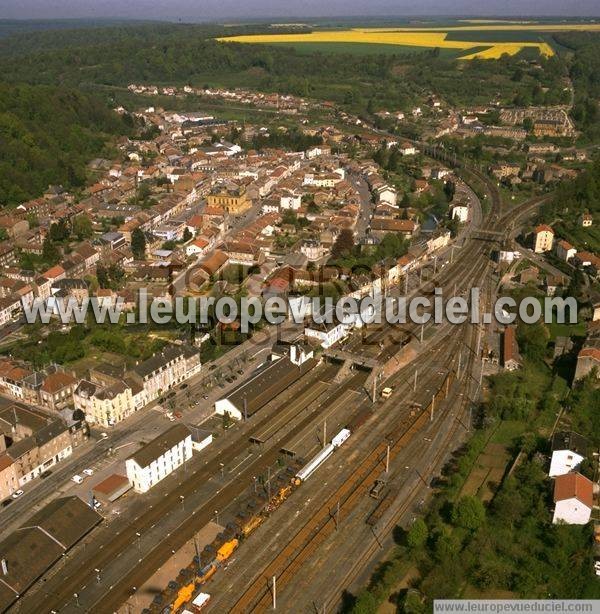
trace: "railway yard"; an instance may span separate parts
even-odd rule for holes
[[[163,486],[129,507],[128,511],[96,528],[12,607],[17,612],[143,611],[161,612],[172,603],[183,605],[199,587],[211,596],[207,611],[262,612],[276,606],[290,612],[337,611],[343,593],[360,582],[390,538],[393,526],[410,522],[431,491],[431,482],[470,428],[468,412],[477,398],[481,382],[477,323],[429,325],[378,325],[356,332],[340,351],[310,365],[290,386],[220,435],[208,452],[200,453],[165,481]],[[489,282],[490,242],[468,235],[451,264],[425,283],[424,292],[431,284],[466,295],[473,285],[484,289]],[[143,591],[144,582],[211,521],[222,528],[213,544],[196,544],[196,554],[169,589],[156,596]],[[474,176],[487,187],[491,207],[471,233],[505,233],[508,226],[540,204],[535,198],[505,212],[495,185],[473,168],[464,174]],[[378,392],[385,386],[393,391],[385,400]],[[221,422],[215,415],[213,427]]]

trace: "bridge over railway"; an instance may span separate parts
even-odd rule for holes
[[[381,366],[381,362],[377,359],[343,349],[329,349],[322,354],[328,358],[340,361],[350,361],[354,366],[365,367],[371,369],[375,369]]]

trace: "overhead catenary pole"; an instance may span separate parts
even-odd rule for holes
[[[277,609],[276,608],[276,577],[277,576],[273,575],[272,580],[272,592],[273,606],[273,610]]]
[[[389,468],[390,454],[390,446],[388,442],[386,450],[386,470],[385,468],[386,476],[389,472]]]
[[[435,398],[435,394],[433,395],[432,396],[431,406],[430,417],[430,421],[433,421],[434,413]]]
[[[327,423],[325,418],[323,425],[323,447],[327,446],[326,445],[327,437]]]
[[[414,377],[413,392],[416,392],[417,386],[418,371],[419,370],[415,369]]]

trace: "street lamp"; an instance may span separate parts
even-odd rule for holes
[[[138,546],[139,551],[141,552],[141,534],[140,532],[136,532],[135,535],[137,536]]]
[[[185,513],[185,505],[184,503],[185,499],[184,495],[180,495],[180,497],[179,497],[181,501],[182,507],[182,509]]]
[[[215,520],[216,524],[219,524],[219,514],[218,510],[216,510],[214,511],[215,515]]]

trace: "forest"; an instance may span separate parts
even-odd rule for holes
[[[128,134],[133,129],[133,122],[130,115],[120,116],[110,110],[105,103],[96,97],[77,90],[50,86],[13,85],[0,83],[0,205],[15,205],[25,200],[39,196],[51,184],[62,185],[66,188],[75,189],[80,188],[86,184],[85,166],[91,158],[109,153],[104,149],[112,136]]]

